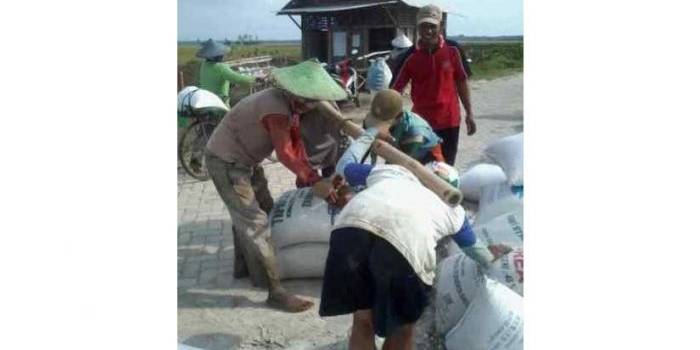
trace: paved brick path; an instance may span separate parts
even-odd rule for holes
[[[219,197],[211,181],[202,182],[192,179],[179,168],[178,177],[178,289],[184,289],[196,286],[205,287],[229,288],[232,284],[233,258],[233,239],[231,233],[231,222],[227,209]],[[285,191],[294,188],[294,175],[279,163],[269,164],[264,166],[272,197],[276,198]]]

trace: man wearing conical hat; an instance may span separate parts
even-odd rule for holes
[[[398,65],[404,60],[403,56],[413,45],[413,43],[405,34],[401,32],[391,41],[391,45],[392,49],[389,57],[387,61],[392,73],[392,83],[395,77],[398,73]]]
[[[231,49],[227,46],[209,39],[204,44],[196,54],[196,56],[204,59],[200,66],[199,77],[199,87],[209,91],[215,94],[221,98],[223,102],[229,105],[229,94],[230,84],[236,84],[248,86],[254,82],[254,78],[243,75],[234,71],[226,64],[222,62],[224,57]]]
[[[207,144],[206,165],[217,190],[228,209],[232,219],[236,252],[235,273],[240,278],[245,272],[242,267],[246,265],[253,278],[256,266],[262,265],[269,289],[268,304],[286,311],[299,312],[309,309],[313,303],[290,294],[282,287],[271,242],[267,214],[260,204],[269,194],[264,176],[253,176],[255,168],[274,151],[280,162],[296,175],[298,187],[310,186],[322,179],[309,163],[300,129],[300,118],[315,107],[318,100],[341,100],[347,98],[346,94],[317,62],[306,61],[293,66],[275,69],[270,73],[274,86],[246,97],[231,109],[215,129]]]

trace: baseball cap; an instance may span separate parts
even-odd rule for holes
[[[401,95],[397,91],[390,89],[379,90],[372,100],[370,110],[365,119],[365,124],[367,128],[392,121],[403,109],[403,101]]]
[[[417,15],[417,24],[419,25],[422,23],[429,23],[437,25],[440,25],[442,18],[442,12],[439,7],[435,5],[431,4],[424,6],[419,9]]]

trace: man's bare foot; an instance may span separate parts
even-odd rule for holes
[[[313,302],[305,300],[289,293],[285,291],[271,291],[268,296],[267,303],[269,306],[286,311],[296,313],[305,311],[311,308],[314,304]]]
[[[506,255],[512,251],[513,250],[510,246],[503,244],[495,244],[493,245],[489,245],[488,248],[489,250],[492,254],[494,256],[493,261],[495,261]]]

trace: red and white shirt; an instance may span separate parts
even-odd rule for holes
[[[410,81],[411,83],[411,98],[414,104],[413,111],[421,116],[436,130],[460,126],[460,103],[456,83],[469,78],[466,71],[458,48],[447,44],[441,34],[439,40],[438,48],[431,52],[426,47],[421,47],[420,40],[416,43],[416,50],[407,57],[392,88],[400,93]]]

